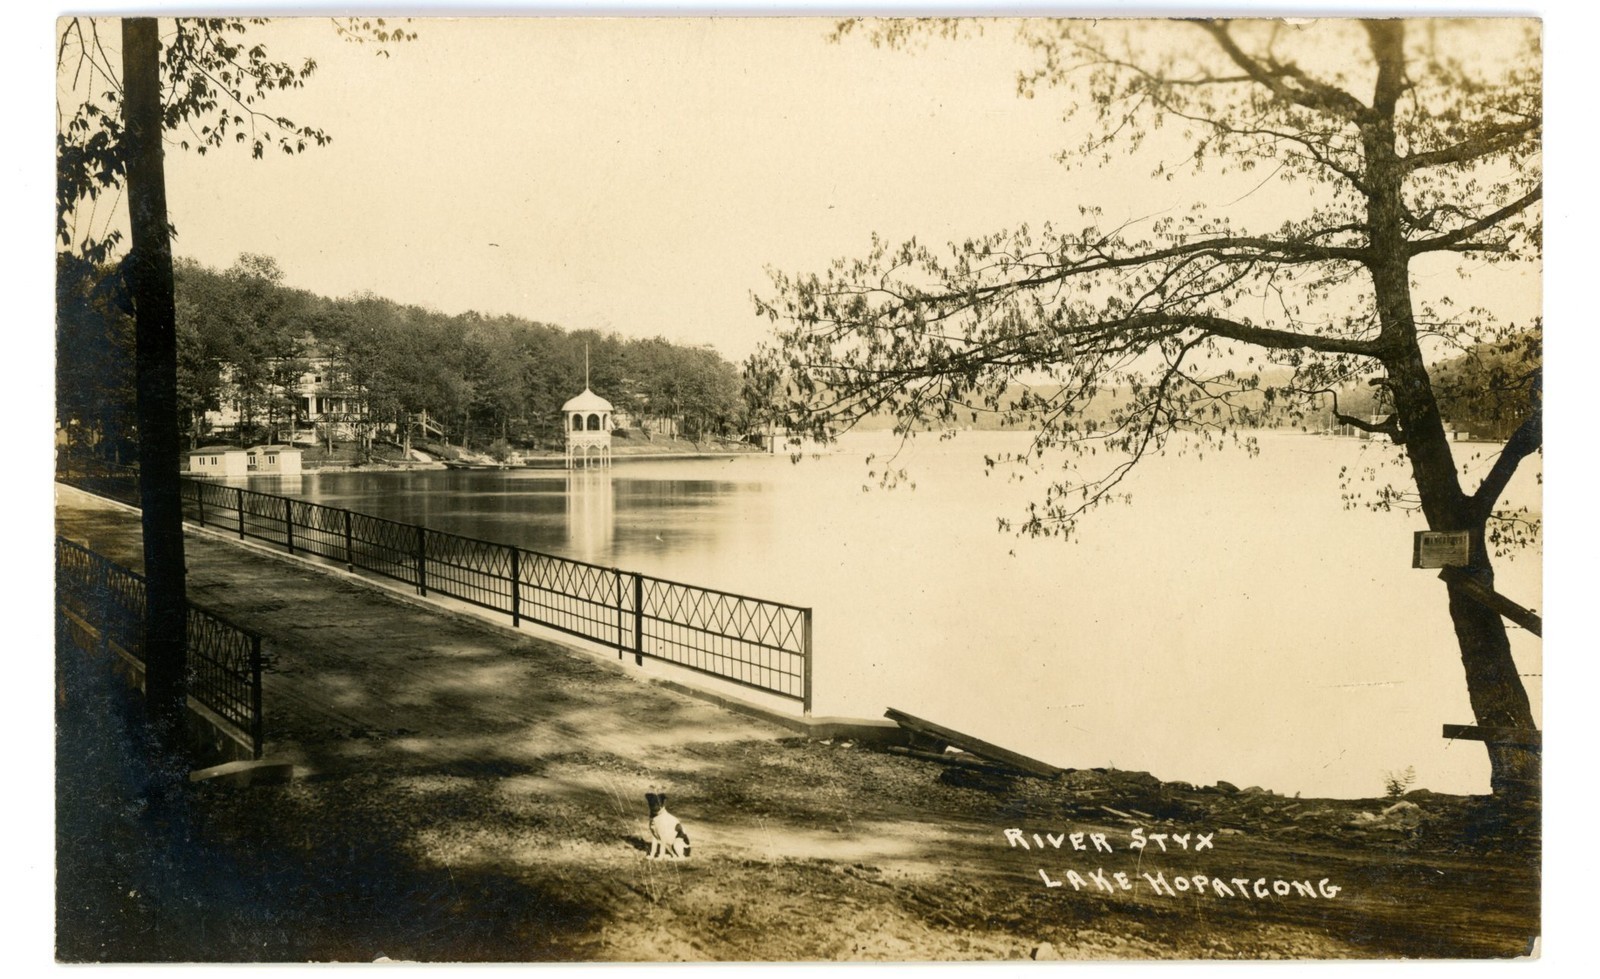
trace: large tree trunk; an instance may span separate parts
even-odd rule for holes
[[[1508,636],[1500,615],[1452,586],[1449,590],[1450,611],[1468,680],[1469,697],[1477,725],[1531,731],[1535,726],[1532,709],[1512,656]],[[1514,745],[1491,743],[1487,744],[1491,766],[1491,790],[1499,797],[1538,797],[1541,770],[1539,750]],[[1493,573],[1486,558],[1468,570],[1480,584],[1493,588]]]
[[[1368,220],[1374,258],[1369,264],[1380,325],[1388,389],[1394,400],[1395,418],[1430,530],[1474,532],[1474,543],[1468,573],[1490,588],[1494,574],[1483,542],[1485,519],[1461,490],[1454,459],[1418,342],[1410,288],[1410,259],[1404,221],[1404,168],[1399,158],[1394,122],[1398,101],[1404,89],[1404,20],[1364,21],[1378,67],[1370,113],[1363,126],[1363,145],[1367,166]],[[1451,586],[1448,600],[1477,725],[1531,730],[1535,726],[1529,702],[1511,656],[1508,637],[1501,617]],[[1497,795],[1537,793],[1539,784],[1538,753],[1507,745],[1490,743],[1491,789]]]
[[[1400,428],[1425,517],[1431,530],[1472,532],[1473,544],[1467,572],[1480,584],[1492,590],[1495,576],[1485,543],[1485,520],[1459,486],[1454,458],[1415,338],[1387,365]],[[1532,731],[1536,726],[1529,701],[1512,656],[1508,635],[1501,616],[1453,586],[1448,586],[1449,608],[1460,652],[1475,722],[1478,726]],[[1491,791],[1502,797],[1537,796],[1540,788],[1540,752],[1508,744],[1487,743],[1491,772]],[[1379,275],[1380,294],[1392,288],[1387,276]]]
[[[187,683],[185,567],[179,468],[181,438],[177,400],[177,355],[173,277],[164,177],[157,21],[152,18],[127,18],[122,21],[126,159],[131,241],[126,276],[135,312],[136,334],[136,393],[146,597],[145,673],[147,716],[160,745],[181,756]]]

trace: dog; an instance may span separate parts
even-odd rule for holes
[[[649,826],[652,838],[651,847],[648,855],[651,860],[665,857],[686,858],[690,855],[690,841],[682,823],[666,809],[667,795],[647,792],[646,798],[649,809]]]

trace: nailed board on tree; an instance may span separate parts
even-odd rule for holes
[[[1482,741],[1495,744],[1506,744],[1529,748],[1542,748],[1542,732],[1538,730],[1526,730],[1513,728],[1444,724],[1443,729],[1443,737],[1447,739]]]
[[[891,708],[886,710],[885,716],[913,734],[936,744],[941,752],[945,746],[952,746],[984,759],[1040,777],[1053,778],[1061,774],[1062,769],[1011,751],[962,733]]]
[[[1471,598],[1526,629],[1534,635],[1542,637],[1542,620],[1539,615],[1480,583],[1469,573],[1459,568],[1447,567],[1440,571],[1439,577]]]

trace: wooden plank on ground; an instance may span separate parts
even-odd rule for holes
[[[984,760],[966,752],[928,751],[906,746],[892,745],[886,750],[890,753],[923,760],[936,762],[950,766],[982,771],[1015,774],[1012,769]]]
[[[885,711],[885,716],[914,734],[936,739],[980,757],[1041,777],[1053,778],[1061,774],[1061,769],[959,732],[891,708]]]

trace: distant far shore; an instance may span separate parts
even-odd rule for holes
[[[295,442],[302,449],[301,474],[323,473],[436,471],[448,469],[494,471],[523,469],[562,470],[566,468],[566,457],[563,451],[543,450],[512,454],[508,460],[500,463],[487,453],[445,444],[426,442],[415,443],[410,459],[404,456],[404,451],[397,443],[383,442],[374,446],[369,458],[361,459],[354,443],[344,442],[331,451],[321,445]],[[749,443],[727,440],[709,440],[699,443],[669,436],[659,436],[650,440],[622,437],[614,439],[611,449],[612,461],[720,458],[769,454],[767,450]]]
[[[357,472],[367,473],[447,470],[445,462],[411,462],[376,460],[370,463],[340,463],[304,467],[302,474]],[[729,458],[769,454],[754,448],[747,450],[669,451],[659,452],[638,451],[628,452],[613,451],[612,463],[680,460],[708,458]],[[466,471],[565,470],[565,457],[562,453],[526,457],[519,463],[470,467]]]

